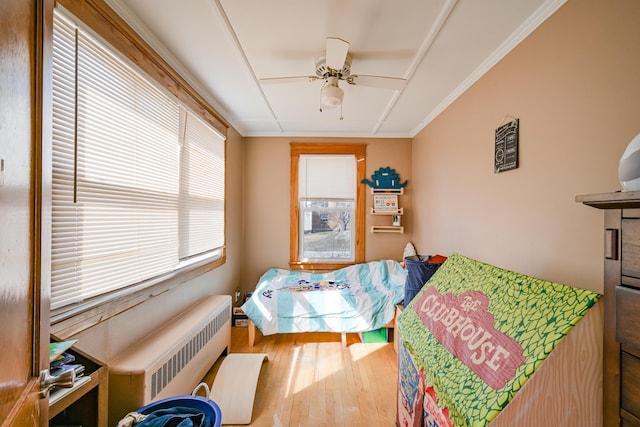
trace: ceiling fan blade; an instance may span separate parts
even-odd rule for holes
[[[395,90],[399,90],[403,89],[407,82],[406,79],[391,77],[376,76],[366,75],[351,75],[349,78],[351,84],[363,86],[367,86],[379,88]]]
[[[344,64],[346,59],[349,47],[349,43],[339,38],[332,38],[330,37],[326,39],[326,66],[333,70],[338,71],[342,70]]]
[[[294,83],[311,82],[319,79],[317,76],[294,76],[290,77],[266,78],[259,79],[259,82],[263,84],[275,84]]]

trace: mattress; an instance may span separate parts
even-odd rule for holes
[[[381,260],[353,265],[327,273],[317,273],[271,268],[262,275],[251,297],[243,304],[242,309],[264,335],[279,333],[312,332],[361,332],[382,328],[395,317],[395,305],[403,301],[406,272],[399,262],[392,260]]]

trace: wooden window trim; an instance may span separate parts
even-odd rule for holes
[[[350,154],[356,156],[357,166],[356,219],[354,263],[363,263],[365,258],[365,187],[361,181],[365,178],[366,162],[366,144],[313,143],[299,143],[291,142],[290,147],[290,254],[289,267],[293,270],[333,270],[344,267],[353,263],[312,263],[299,261],[299,225],[298,182],[299,156],[305,154],[317,154],[338,155]]]
[[[102,0],[56,0],[59,4],[69,11],[93,31],[114,47],[117,51],[126,56],[194,112],[200,116],[209,123],[226,138],[229,125],[208,103],[204,98],[200,95],[163,59],[111,8]]]

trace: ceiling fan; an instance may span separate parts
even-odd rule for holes
[[[323,106],[331,108],[341,105],[344,97],[344,92],[339,86],[339,80],[345,81],[351,85],[360,85],[395,90],[400,90],[405,86],[406,80],[401,78],[355,74],[351,74],[351,56],[348,51],[350,43],[339,38],[329,37],[326,41],[326,54],[316,59],[315,75],[271,78],[260,79],[260,83],[269,84],[292,83],[292,82],[325,80],[320,92],[321,110]]]

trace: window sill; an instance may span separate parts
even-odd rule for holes
[[[201,275],[218,267],[226,262],[226,254],[224,250],[221,257],[212,260],[195,263],[176,270],[154,281],[143,288],[106,300],[102,297],[93,301],[88,301],[63,312],[52,315],[50,333],[63,341],[76,334],[99,324],[140,304],[175,288]]]
[[[289,266],[291,270],[304,271],[331,271],[346,267],[354,264],[354,262],[338,263],[320,263],[298,262],[289,262]]]

